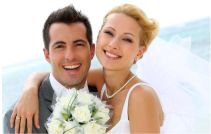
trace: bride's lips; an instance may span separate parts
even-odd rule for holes
[[[106,56],[107,57],[111,59],[117,59],[121,58],[121,56],[112,52],[105,50],[104,49],[104,53]]]

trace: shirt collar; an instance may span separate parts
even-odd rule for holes
[[[56,80],[52,73],[50,73],[50,78],[49,76],[50,83],[55,93],[56,97],[60,97],[59,98],[68,94],[72,91],[72,90],[65,87],[60,83]],[[87,81],[82,89],[80,89],[80,91],[84,91],[89,92],[87,83]]]

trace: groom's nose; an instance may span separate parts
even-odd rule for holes
[[[73,57],[76,57],[73,47],[70,46],[66,48],[65,52],[64,56],[65,54],[65,59],[66,59],[70,60],[75,58]]]

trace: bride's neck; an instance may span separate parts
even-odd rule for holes
[[[133,74],[132,73],[130,70],[126,71],[125,70],[123,71],[117,71],[103,70],[105,82],[107,90],[109,90],[110,93],[113,93],[114,92],[124,85],[127,80],[132,77]]]

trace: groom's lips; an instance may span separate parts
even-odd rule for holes
[[[72,70],[76,69],[80,67],[80,64],[76,64],[74,65],[67,65],[62,67],[67,70]]]
[[[76,63],[78,64],[64,65],[63,64],[63,69],[68,73],[74,74],[79,72],[78,71],[81,69],[79,68],[83,65],[80,63]]]

